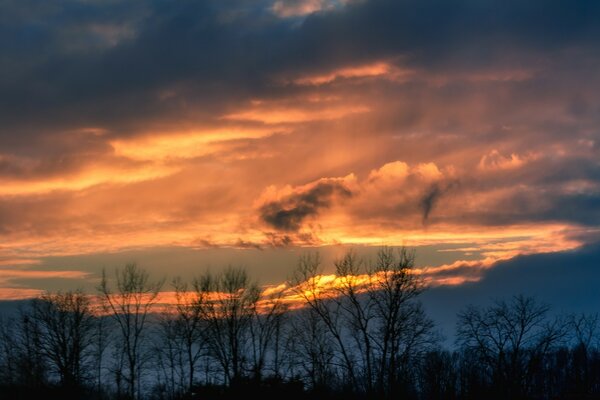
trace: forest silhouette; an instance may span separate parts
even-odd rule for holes
[[[318,253],[301,255],[295,272],[287,284],[297,300],[292,307],[279,292],[262,290],[243,269],[230,267],[218,275],[206,273],[189,282],[176,278],[170,282],[176,300],[166,309],[157,309],[158,297],[167,285],[133,263],[117,270],[113,276],[104,273],[96,295],[80,291],[48,292],[22,306],[15,316],[3,319],[0,328],[0,399],[42,398],[47,399],[221,399],[250,397],[300,399],[600,399],[600,357],[598,337],[599,320],[596,314],[556,315],[548,305],[520,293],[511,298],[493,300],[487,305],[472,305],[459,312],[453,348],[444,348],[442,334],[424,310],[419,297],[427,287],[421,276],[414,271],[414,252],[404,248],[383,247],[372,262],[366,262],[351,251],[335,262],[336,285],[325,290],[319,283],[322,271]]]

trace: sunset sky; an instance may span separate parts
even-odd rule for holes
[[[289,276],[302,252],[320,250],[326,272],[331,272],[331,262],[350,248],[368,258],[382,245],[415,247],[419,269],[433,287],[451,287],[464,298],[477,284],[500,287],[528,278],[527,287],[554,293],[552,283],[572,279],[583,301],[600,277],[599,260],[600,211],[600,1],[455,0],[205,0],[201,1],[83,0],[44,1],[0,0],[0,300],[27,298],[46,290],[94,288],[103,268],[110,270],[134,261],[157,277],[191,276],[230,265],[242,265],[262,284],[279,284]]]

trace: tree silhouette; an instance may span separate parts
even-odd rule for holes
[[[113,291],[110,287],[104,270],[99,290],[104,301],[104,308],[112,317],[118,328],[119,334],[119,345],[122,352],[126,370],[118,372],[120,378],[124,378],[128,386],[127,394],[132,399],[139,397],[140,391],[139,381],[142,369],[147,360],[144,353],[144,343],[147,339],[145,335],[149,316],[152,306],[157,300],[163,281],[151,282],[147,272],[138,268],[135,264],[128,264],[122,269],[116,271],[116,291]]]
[[[54,294],[47,293],[32,302],[31,318],[36,325],[39,338],[40,351],[50,369],[58,374],[60,385],[69,388],[76,388],[82,386],[84,382],[90,375],[92,356],[91,352],[94,339],[96,321],[93,316],[89,298],[80,291],[63,293],[59,292]]]
[[[426,315],[417,299],[424,287],[421,278],[412,272],[415,255],[404,249],[397,250],[384,247],[379,250],[376,262],[364,271],[364,263],[351,251],[335,262],[336,274],[336,283],[331,290],[323,287],[318,254],[301,256],[293,283],[297,293],[316,316],[318,316],[335,346],[335,364],[341,367],[343,383],[356,391],[387,397],[395,396],[407,387],[413,364],[436,340],[433,330],[433,323]]]
[[[377,349],[378,369],[378,385],[380,393],[391,396],[405,389],[406,379],[409,378],[418,360],[438,339],[433,330],[434,324],[426,315],[418,298],[424,289],[424,285],[420,276],[412,271],[414,264],[414,252],[409,252],[406,248],[396,249],[385,247],[378,252],[377,260],[370,271],[371,278],[368,293],[373,305],[373,312],[377,325],[374,334]]]
[[[473,352],[486,372],[495,391],[500,397],[513,399],[526,397],[531,394],[534,376],[550,350],[559,345],[566,335],[566,324],[558,318],[549,319],[548,315],[549,307],[530,297],[518,295],[509,302],[502,300],[497,301],[490,307],[483,309],[471,306],[459,314],[457,337],[460,345],[465,351]]]
[[[196,292],[190,291],[188,285],[179,278],[175,278],[172,282],[175,298],[175,302],[170,310],[165,311],[159,321],[159,333],[155,339],[155,346],[158,364],[163,373],[166,383],[166,390],[169,394],[169,398],[176,398],[184,393],[191,393],[193,388],[199,361],[207,352],[205,336],[206,325],[201,316],[202,309],[200,305],[204,300]]]
[[[261,296],[253,303],[251,303],[252,318],[249,329],[252,354],[251,359],[251,370],[252,378],[257,381],[261,381],[264,375],[270,357],[272,362],[271,368],[272,374],[279,377],[280,361],[279,351],[281,346],[284,318],[287,308],[282,302],[280,292],[276,292],[268,296]]]
[[[199,314],[206,325],[206,341],[211,354],[221,367],[225,384],[235,383],[242,378],[247,365],[250,329],[255,307],[260,295],[259,287],[251,282],[245,270],[230,267],[221,274],[214,276],[208,273],[195,280],[194,286],[197,294],[196,306]]]
[[[230,267],[219,275],[203,274],[189,286],[179,278],[173,281],[175,303],[157,308],[162,281],[151,281],[148,273],[132,264],[116,272],[114,290],[103,273],[99,298],[79,291],[47,293],[23,304],[17,316],[0,321],[0,399],[44,398],[77,399],[126,398],[178,400],[183,399],[223,399],[245,397],[304,399],[386,399],[397,398],[421,400],[537,399],[600,399],[600,376],[599,321],[597,313],[555,317],[549,306],[524,295],[493,301],[489,306],[469,306],[458,314],[455,349],[444,349],[418,298],[425,288],[421,276],[414,268],[414,253],[404,249],[381,248],[373,262],[368,262],[350,251],[334,262],[335,275],[322,275],[318,253],[301,255],[294,279],[286,285],[261,290],[242,269]],[[285,305],[293,298],[294,308]],[[100,298],[102,309],[95,307]]]

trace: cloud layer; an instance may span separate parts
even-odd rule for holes
[[[11,268],[42,257],[110,252],[163,246],[245,248],[339,244],[378,245],[449,243],[475,248],[482,261],[571,248],[597,239],[600,222],[600,110],[597,99],[600,88],[600,5],[594,1],[544,1],[332,0],[196,2],[67,0],[56,3],[8,0],[0,5],[0,258],[12,261]]]

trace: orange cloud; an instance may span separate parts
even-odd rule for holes
[[[140,161],[151,160],[151,161],[172,160],[183,158],[193,158],[217,152],[222,148],[218,146],[224,142],[235,140],[263,138],[277,132],[282,133],[281,129],[275,131],[271,129],[263,128],[229,127],[203,131],[181,132],[162,134],[147,134],[143,136],[129,139],[120,139],[109,142],[117,155]]]
[[[399,82],[409,80],[416,72],[408,69],[402,69],[387,61],[380,61],[378,62],[343,67],[326,73],[303,76],[293,79],[292,82],[299,85],[310,85],[317,86],[331,83],[337,80],[348,80],[366,78],[382,78]]]
[[[43,292],[42,290],[36,289],[20,288],[0,287],[0,301],[22,300],[34,298],[40,296]]]
[[[15,279],[38,279],[51,278],[74,279],[81,279],[87,277],[89,273],[78,271],[74,271],[70,270],[66,271],[52,271],[36,270],[0,269],[0,281],[6,282]]]
[[[276,0],[271,9],[277,15],[284,18],[302,16],[310,14],[321,10],[326,6],[325,1],[321,0],[309,0],[297,1],[287,2],[289,1]]]
[[[355,2],[358,0],[276,0],[270,8],[274,14],[281,18],[302,17],[318,12],[331,10],[342,7],[351,2]]]
[[[479,163],[478,168],[482,170],[507,170],[520,168],[528,162],[537,158],[537,156],[530,154],[526,156],[521,156],[517,154],[513,153],[509,156],[503,156],[499,151],[495,149],[482,157]]]
[[[290,124],[313,121],[330,120],[338,119],[352,114],[365,113],[370,111],[369,107],[362,105],[349,105],[329,106],[317,109],[310,109],[294,107],[284,108],[278,108],[267,105],[258,105],[249,109],[223,116],[223,120],[242,121],[250,121],[261,122],[267,124]]]
[[[8,180],[0,181],[0,197],[5,196],[21,196],[45,194],[56,191],[78,191],[102,184],[128,184],[160,178],[175,173],[175,168],[162,165],[144,165],[139,167],[126,169],[120,168],[114,168],[107,166],[93,167],[81,172],[64,177],[30,181],[14,180]]]
[[[3,258],[5,259],[0,259],[0,266],[15,266],[28,265],[32,265],[39,264],[41,260],[29,258],[31,259],[9,258]]]

